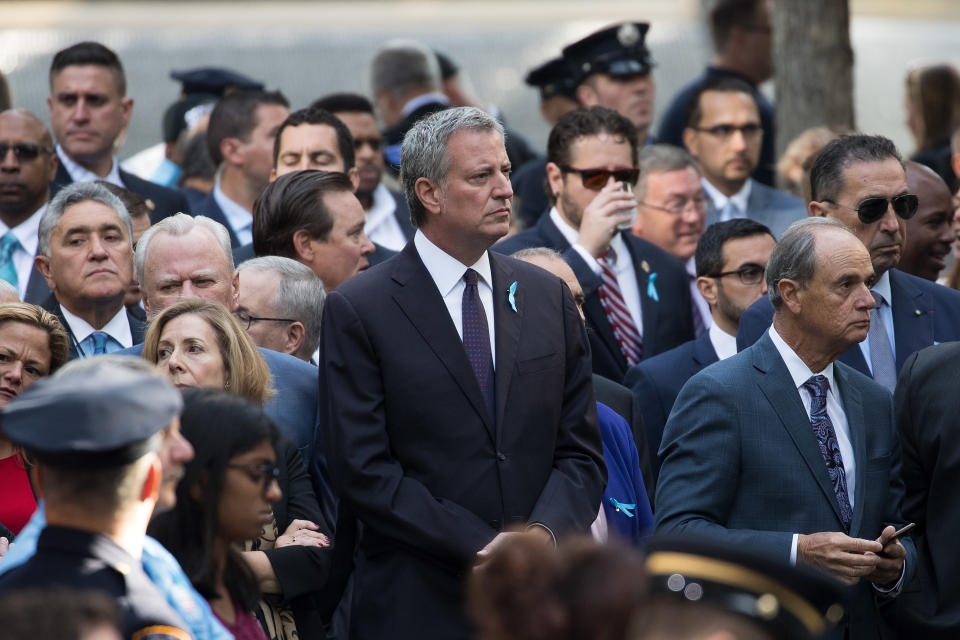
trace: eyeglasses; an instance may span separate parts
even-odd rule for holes
[[[12,144],[4,143],[0,143],[0,160],[5,159],[9,150],[13,150],[14,155],[18,161],[31,161],[36,159],[41,152],[50,153],[53,151],[41,145],[30,143],[18,143]]]
[[[561,166],[560,170],[566,173],[576,173],[580,175],[584,187],[591,190],[598,191],[603,189],[612,176],[616,182],[623,182],[635,186],[638,180],[639,174],[639,168],[619,168],[611,170],[603,169],[579,169],[568,166]]]
[[[271,482],[278,479],[280,474],[279,469],[275,464],[226,464],[227,468],[237,469],[242,470],[247,472],[253,481],[262,481],[264,492],[268,489]]]
[[[740,132],[745,139],[752,139],[758,136],[762,133],[762,128],[760,124],[754,123],[750,123],[739,126],[727,124],[721,124],[706,128],[698,127],[692,127],[694,130],[714,136],[721,139],[728,139],[736,132]]]
[[[736,270],[714,274],[707,277],[714,278],[721,278],[733,275],[738,276],[742,284],[747,285],[754,285],[759,284],[763,280],[765,272],[765,267],[755,263],[746,263]]]
[[[706,211],[706,201],[702,198],[694,198],[681,201],[668,207],[653,204],[643,201],[638,201],[638,205],[648,208],[665,212],[677,216],[681,215],[687,211],[692,210],[699,213]]]
[[[914,216],[918,209],[918,197],[913,194],[906,193],[895,196],[889,200],[883,197],[869,197],[861,201],[856,208],[846,206],[831,200],[823,200],[831,204],[857,212],[859,218],[863,224],[871,224],[880,220],[886,213],[888,206],[892,206],[896,215],[905,220]]]
[[[259,321],[267,321],[291,323],[297,321],[293,319],[262,317],[254,316],[242,311],[235,312],[234,316],[247,331],[254,322]]]

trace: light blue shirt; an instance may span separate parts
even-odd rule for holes
[[[214,189],[213,194],[214,199],[222,211],[230,226],[234,232],[241,246],[252,243],[252,213],[248,211],[225,195],[218,183]]]
[[[189,626],[195,640],[233,640],[234,636],[226,630],[213,613],[205,599],[197,592],[175,558],[155,539],[145,535],[141,561],[145,572],[154,584],[164,595],[171,606]],[[27,525],[23,528],[0,562],[0,575],[26,562],[35,554],[39,537],[46,524],[44,505],[42,500]]]

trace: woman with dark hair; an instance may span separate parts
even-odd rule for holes
[[[915,141],[915,150],[910,159],[930,167],[942,177],[952,192],[956,191],[958,184],[950,163],[952,134],[960,124],[960,73],[953,64],[936,64],[911,68],[906,77],[906,123]]]
[[[178,487],[176,508],[155,517],[149,530],[178,560],[196,588],[209,602],[215,614],[239,640],[277,638],[310,637],[323,627],[312,610],[313,594],[326,580],[330,550],[319,546],[330,543],[319,532],[293,528],[278,537],[274,523],[285,525],[295,518],[319,519],[319,508],[309,489],[309,480],[294,446],[280,437],[273,422],[258,408],[237,397],[212,389],[183,389],[185,406],[181,421],[181,431],[194,447],[195,455]],[[273,546],[264,550],[251,550],[269,531]],[[292,611],[272,606],[280,599],[292,605]],[[285,458],[292,447],[294,465]],[[270,605],[261,600],[261,593],[270,598]]]

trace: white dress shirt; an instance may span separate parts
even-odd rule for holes
[[[38,232],[40,220],[47,207],[47,202],[26,220],[12,229],[0,222],[0,239],[9,231],[12,231],[19,241],[20,245],[14,252],[12,257],[13,265],[17,275],[18,283],[18,295],[22,301],[25,297],[28,284],[34,264],[34,260],[38,247]]]
[[[743,218],[748,217],[748,201],[752,188],[753,178],[748,178],[741,189],[736,193],[728,197],[722,193],[705,178],[701,178],[701,182],[704,188],[706,194],[713,204],[716,211],[721,215],[719,220],[723,221],[730,218],[723,218],[722,214],[729,201],[736,206],[739,215],[733,217]]]
[[[132,336],[125,307],[121,306],[121,308],[113,318],[100,330],[107,334],[124,348],[132,347]],[[69,330],[77,344],[81,343],[97,330],[82,318],[73,314],[62,305],[58,305],[68,325]],[[81,354],[78,349],[78,357],[91,357],[92,353]]]
[[[685,264],[686,271],[688,275],[690,292],[692,301],[699,313],[705,328],[710,328],[713,324],[712,316],[709,305],[700,292],[697,283],[695,260],[695,256],[692,256]]]
[[[882,318],[891,347],[894,358],[896,360],[896,350],[892,310],[892,294],[889,271],[886,271],[878,280],[870,291],[881,294],[887,303],[880,308],[879,313]],[[868,370],[872,373],[872,369],[871,354],[868,335],[859,345],[866,363]]]
[[[625,302],[636,327],[639,335],[643,337],[643,322],[639,288],[630,253],[620,233],[616,233],[611,240],[610,247],[616,255],[616,261],[612,267]],[[580,255],[595,274],[601,274],[601,265],[583,246],[578,243],[579,232],[566,222],[560,215],[556,207],[552,207],[549,213],[551,220],[557,227],[568,242]]]
[[[241,246],[252,243],[252,213],[248,211],[225,195],[218,182],[214,189],[213,194],[214,199],[224,214],[230,226],[234,232]]]
[[[481,258],[473,265],[464,265],[431,242],[421,231],[417,230],[414,236],[415,247],[429,273],[436,284],[459,335],[463,340],[462,303],[463,293],[465,286],[464,275],[467,269],[471,268],[478,273],[478,292],[486,316],[489,333],[491,352],[495,366],[496,357],[494,316],[493,309],[492,274],[488,252],[484,252]]]
[[[65,152],[60,145],[57,145],[56,150],[59,160],[63,165],[67,172],[75,183],[83,183],[92,182],[98,180],[103,180],[119,187],[126,188],[119,175],[119,165],[115,156],[113,157],[111,169],[107,176],[101,177],[72,160]]]
[[[715,322],[709,326],[708,332],[710,341],[720,361],[737,354],[736,336],[732,336],[719,327]]]
[[[372,242],[394,251],[401,251],[408,241],[395,215],[396,207],[396,201],[387,187],[381,181],[372,194],[372,205],[365,213],[365,219],[364,232]]]

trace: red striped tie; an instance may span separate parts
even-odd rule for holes
[[[602,283],[598,290],[602,306],[629,367],[640,361],[643,349],[642,340],[624,299],[610,261],[607,255],[614,254],[610,248],[597,260],[601,267]]]

